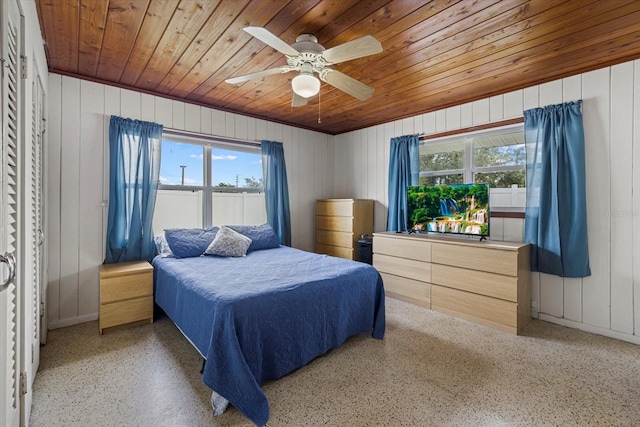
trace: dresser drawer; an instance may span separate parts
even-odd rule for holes
[[[336,246],[319,244],[315,244],[315,252],[321,254],[325,254],[337,257],[353,260],[353,249]]]
[[[346,232],[353,232],[353,221],[352,217],[329,216],[325,216],[318,215],[316,218],[316,229],[326,230]]]
[[[354,246],[353,242],[354,238],[353,233],[341,232],[337,231],[321,230],[316,230],[316,243],[321,244],[328,245],[339,246],[347,248],[353,248]]]
[[[402,276],[407,278],[425,282],[431,282],[431,264],[414,260],[403,258],[398,258],[382,254],[374,253],[373,256],[373,265],[378,271],[398,276]]]
[[[153,291],[153,274],[150,270],[149,272],[116,277],[102,278],[100,282],[100,300],[101,304],[144,296],[152,295]]]
[[[432,264],[431,279],[432,283],[492,297],[510,301],[517,302],[518,298],[518,281],[517,277],[496,274],[479,271],[470,272],[463,268],[454,267],[438,264]]]
[[[99,326],[100,330],[114,326],[153,318],[153,296],[138,298],[101,305],[100,308]]]
[[[316,215],[331,216],[338,216],[353,217],[353,206],[354,202],[351,200],[317,200],[316,203]]]
[[[377,254],[383,254],[398,257],[412,259],[427,262],[431,262],[431,243],[426,241],[421,241],[417,239],[405,238],[384,237],[376,235],[373,242],[373,251]]]
[[[461,318],[501,329],[513,333],[517,333],[518,326],[517,307],[517,303],[511,302],[450,288],[443,287],[433,284],[431,290],[431,306],[433,310],[457,316]]]
[[[389,293],[389,296],[395,297],[415,303],[425,307],[430,308],[430,303],[431,285],[425,282],[409,279],[405,277],[397,276],[384,273],[379,273],[383,279],[385,292]]]
[[[518,276],[518,251],[503,250],[469,246],[434,243],[432,247],[432,262],[435,263],[463,267],[467,269],[485,271],[506,275],[514,276]]]

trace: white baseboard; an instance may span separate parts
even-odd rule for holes
[[[594,326],[582,323],[556,317],[543,313],[539,313],[539,320],[541,320],[584,331],[628,342],[635,344],[640,345],[640,336],[632,335],[615,331]]]
[[[98,320],[98,313],[93,313],[95,314],[90,314],[71,318],[55,320],[48,320],[48,329],[51,330],[65,327],[87,322],[92,321]]]

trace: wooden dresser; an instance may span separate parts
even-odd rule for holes
[[[364,234],[373,234],[373,221],[374,201],[367,199],[322,199],[315,202],[315,223],[316,227],[315,242],[315,252],[354,260],[358,260],[358,250],[357,240]]]
[[[100,265],[100,294],[99,327],[101,335],[104,329],[129,323],[147,320],[151,323],[153,322],[153,267],[146,261],[137,261],[124,263]]]
[[[382,275],[386,293],[390,296],[481,324],[516,334],[520,332],[530,318],[530,288],[529,245],[524,243],[480,241],[454,238],[436,235],[411,235],[386,232],[374,233],[373,248],[373,264]]]

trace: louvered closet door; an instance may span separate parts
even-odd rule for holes
[[[18,144],[19,138],[18,129],[18,89],[19,79],[18,70],[19,14],[15,0],[0,2],[2,17],[2,69],[1,80],[2,100],[1,104],[2,112],[2,169],[0,174],[0,253],[2,262],[0,276],[0,388],[0,425],[11,427],[19,425],[20,418],[19,373],[20,329],[18,323],[18,311],[19,301],[18,282],[11,272],[19,271],[14,262],[18,252],[18,176]]]
[[[44,210],[44,185],[43,181],[44,171],[44,138],[46,126],[44,89],[39,75],[34,80],[35,90],[37,94],[36,117],[34,121],[36,138],[36,152],[34,160],[34,179],[36,183],[34,189],[35,194],[34,201],[34,207],[36,219],[33,236],[36,246],[36,259],[34,263],[34,274],[37,278],[34,282],[34,290],[36,297],[34,301],[34,311],[36,331],[39,335],[37,343],[45,345],[47,336],[47,318],[45,314],[45,297],[47,293],[47,280],[45,280],[45,235],[43,214]],[[34,61],[33,67],[34,73],[37,68]],[[39,363],[39,350],[36,368]]]
[[[42,90],[38,74],[34,76],[31,85],[31,118],[30,141],[24,153],[25,161],[25,174],[30,176],[24,180],[24,209],[27,241],[23,242],[24,246],[21,254],[23,258],[24,272],[20,296],[22,301],[20,321],[22,338],[20,370],[24,378],[22,381],[21,424],[28,426],[32,401],[33,382],[39,365],[40,347],[40,310],[42,267],[42,245],[44,238],[42,227],[42,179],[41,106]],[[34,65],[33,72],[37,69]]]

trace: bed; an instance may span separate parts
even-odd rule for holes
[[[384,292],[381,276],[372,266],[354,261],[306,252],[281,245],[274,248],[250,251],[245,257],[202,256],[179,258],[158,256],[153,260],[155,301],[204,357],[203,382],[214,391],[212,400],[228,401],[255,424],[265,425],[269,417],[268,401],[260,386],[267,380],[276,379],[309,363],[315,358],[340,345],[350,336],[369,332],[374,338],[383,339],[385,327]]]

